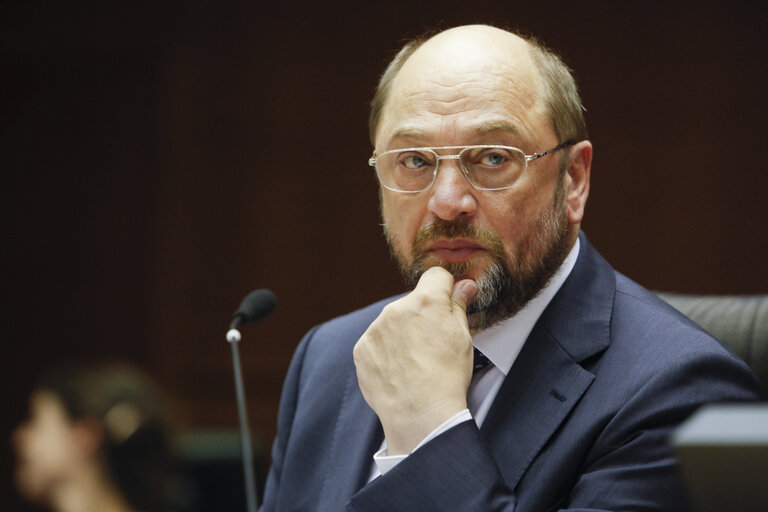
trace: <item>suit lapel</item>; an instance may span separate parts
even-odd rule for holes
[[[481,430],[495,456],[506,483],[513,489],[531,463],[592,383],[594,375],[581,366],[582,362],[606,349],[610,343],[609,330],[615,284],[615,275],[612,268],[597,254],[582,234],[579,258],[567,280],[550,303],[535,326],[497,395]]]
[[[353,368],[349,375],[329,451],[328,469],[316,510],[344,510],[347,502],[366,483],[373,461],[373,455],[383,441],[383,433],[378,418],[365,401],[359,389],[356,374]]]
[[[590,385],[595,376],[577,364],[550,338],[539,330],[530,336],[525,346],[504,382],[482,427],[482,432],[496,458],[505,481],[511,488],[515,487],[523,474],[540,450]]]

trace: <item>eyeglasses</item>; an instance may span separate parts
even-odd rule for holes
[[[410,148],[389,150],[378,156],[372,156],[367,163],[375,169],[380,182],[384,187],[395,192],[417,193],[429,189],[436,180],[440,160],[458,160],[463,174],[472,186],[481,190],[502,190],[512,187],[517,179],[526,171],[528,162],[535,160],[575,144],[577,140],[568,140],[549,150],[528,155],[517,147],[485,145]],[[446,155],[438,155],[436,150],[462,149],[458,154]]]

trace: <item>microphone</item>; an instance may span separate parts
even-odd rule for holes
[[[258,289],[248,294],[243,300],[235,314],[225,337],[232,347],[233,366],[241,439],[247,510],[249,512],[256,512],[258,504],[250,432],[248,425],[244,390],[241,367],[239,359],[238,344],[241,339],[241,334],[237,328],[241,325],[259,321],[270,315],[276,306],[276,297],[272,291],[265,289]]]
[[[241,325],[260,321],[270,315],[276,306],[276,298],[274,293],[267,289],[258,289],[248,294],[243,300],[240,306],[234,314],[233,319],[230,325],[230,330],[226,333],[227,340],[231,343],[239,342],[241,338],[241,334],[237,328]]]

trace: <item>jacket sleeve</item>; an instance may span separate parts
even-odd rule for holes
[[[279,494],[284,455],[290,438],[294,415],[296,410],[301,373],[306,352],[309,341],[317,328],[316,326],[305,336],[299,345],[292,359],[282,391],[279,409],[278,422],[278,435],[272,446],[272,460],[265,486],[264,494],[260,511],[267,512],[276,510],[277,504],[277,498]]]
[[[724,354],[710,354],[670,362],[636,390],[618,411],[614,411],[597,436],[591,439],[573,439],[574,455],[562,450],[553,460],[554,468],[546,474],[526,474],[514,490],[505,484],[495,458],[474,422],[465,422],[442,434],[419,449],[385,475],[370,483],[354,496],[347,508],[359,512],[460,510],[464,512],[513,511],[629,511],[634,510],[683,512],[690,508],[668,439],[673,429],[700,406],[710,402],[751,401],[760,398],[757,383],[744,364]],[[559,467],[558,460],[563,460],[563,467],[577,467],[572,473]],[[591,444],[585,452],[574,448],[581,443]],[[551,484],[540,479],[560,480]],[[546,445],[539,457],[549,449]]]
[[[414,452],[389,472],[370,483],[354,496],[348,506],[349,510],[359,512],[409,511],[420,512],[452,510],[473,511],[515,510],[515,499],[510,490],[498,484],[502,479],[494,460],[473,421],[467,421],[443,433]]]

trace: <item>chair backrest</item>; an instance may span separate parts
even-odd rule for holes
[[[768,295],[723,296],[703,295],[688,295],[660,292],[656,292],[660,297],[710,333],[749,365],[758,378],[762,387],[764,397],[768,398]]]

